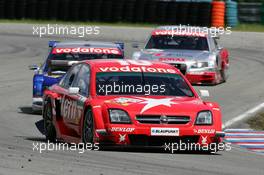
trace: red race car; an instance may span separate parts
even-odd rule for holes
[[[81,143],[99,143],[100,145],[137,146],[161,146],[167,143],[179,143],[179,141],[191,143],[204,144],[220,143],[224,134],[222,131],[221,113],[218,104],[209,102],[204,102],[198,95],[183,75],[174,66],[160,62],[156,62],[128,60],[108,60],[91,60],[79,62],[69,69],[69,70],[59,83],[52,86],[44,91],[43,115],[46,138],[51,141],[58,139],[68,142]]]

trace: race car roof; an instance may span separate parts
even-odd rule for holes
[[[79,47],[83,46],[88,47],[94,47],[111,48],[117,48],[118,46],[117,44],[109,42],[105,42],[93,41],[64,41],[56,43],[55,47],[72,47],[70,46]]]
[[[83,61],[87,64],[90,64],[96,72],[140,72],[159,73],[175,73],[179,74],[179,73],[178,69],[177,69],[171,65],[164,63],[156,61],[146,61],[140,60],[142,61],[128,60],[106,59],[100,59],[98,60],[89,60]]]

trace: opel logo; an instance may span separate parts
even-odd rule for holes
[[[168,124],[168,117],[164,115],[161,115],[160,120],[160,124]]]

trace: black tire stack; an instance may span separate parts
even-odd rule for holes
[[[91,14],[92,4],[92,0],[81,0],[80,7],[80,20],[83,21],[90,21],[92,20],[91,16],[92,12]]]
[[[72,21],[78,21],[79,19],[79,14],[80,4],[80,0],[71,0],[69,3],[69,19]]]
[[[180,2],[179,5],[179,9],[177,10],[178,12],[177,14],[178,18],[177,23],[183,25],[188,24],[188,19],[189,3],[187,2]]]
[[[104,0],[102,3],[101,11],[102,11],[101,15],[102,21],[109,22],[113,21],[112,20],[112,2],[114,1],[108,0]]]
[[[101,11],[102,5],[103,0],[94,0],[92,6],[93,4],[92,9],[92,13],[91,18],[92,16],[92,21],[101,21],[102,19],[101,17],[102,13],[105,13]]]
[[[171,24],[177,24],[177,22],[180,17],[176,14],[179,14],[177,13],[178,9],[178,3],[174,1],[169,1],[167,7],[167,13],[165,22]]]
[[[58,19],[58,8],[59,8],[58,4],[58,0],[48,0],[48,19]]]
[[[145,9],[146,0],[136,0],[135,5],[135,7],[134,20],[132,21],[137,22],[142,22],[144,21]]]
[[[37,19],[48,19],[48,0],[39,0],[37,3]]]
[[[69,8],[69,2],[71,1],[67,0],[58,0],[58,19],[61,20],[65,20],[63,21],[69,20],[69,10],[70,6]]]
[[[156,12],[157,16],[157,18],[156,22],[161,24],[166,22],[166,18],[167,10],[168,2],[164,1],[158,1],[157,4]]]
[[[191,2],[189,6],[189,15],[188,13],[189,24],[193,26],[197,25],[198,13],[199,8],[198,5],[200,5],[196,2]]]
[[[29,19],[36,19],[36,12],[37,0],[27,0],[26,7],[26,18]]]
[[[157,2],[153,0],[147,0],[146,2],[144,12],[145,10],[144,18],[144,22],[148,23],[152,23],[156,22],[156,12]]]
[[[8,0],[6,1],[5,2],[5,17],[8,19],[14,19],[15,17],[15,0]]]
[[[15,13],[15,17],[16,19],[20,19],[25,18],[26,8],[26,0],[17,0],[15,4],[15,10],[16,8]]]
[[[134,13],[136,9],[135,8],[135,2],[137,1],[133,0],[126,0],[124,6],[123,14],[124,20],[124,21],[128,22],[132,22],[134,19]]]
[[[112,21],[114,22],[118,22],[122,21],[123,17],[123,16],[124,0],[113,0],[112,9]]]
[[[201,2],[200,4],[199,2],[199,7],[197,25],[200,26],[206,26],[210,27],[211,25],[211,7],[212,7],[211,3],[207,2]]]
[[[5,0],[0,0],[0,19],[4,19],[5,17]]]

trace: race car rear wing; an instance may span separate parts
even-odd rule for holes
[[[59,42],[60,41],[56,41],[52,40],[48,42],[48,46],[51,48],[55,46],[55,44]]]

